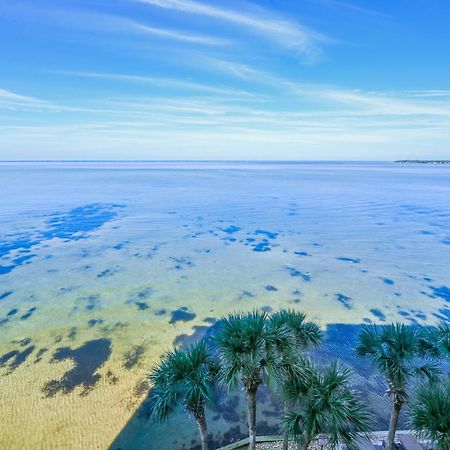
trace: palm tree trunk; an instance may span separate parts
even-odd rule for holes
[[[399,402],[394,400],[393,407],[391,415],[388,435],[387,442],[386,450],[393,450],[394,448],[394,444],[395,434],[397,429],[400,412],[402,405],[403,404]]]
[[[205,414],[203,409],[199,410],[201,411],[196,412],[195,417],[199,430],[201,441],[201,446],[202,450],[208,450],[207,435],[207,427]]]
[[[247,389],[248,418],[249,438],[249,445],[248,450],[255,450],[256,446],[256,393],[257,389]]]
[[[299,439],[298,444],[298,450],[307,450],[309,445],[311,442],[311,438],[308,432]]]
[[[289,434],[287,430],[284,431],[283,440],[283,450],[288,450],[289,440]],[[285,402],[287,401],[283,402],[284,415],[286,418],[287,413],[289,410],[287,402]]]

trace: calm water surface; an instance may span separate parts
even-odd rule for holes
[[[147,391],[146,376],[161,354],[175,343],[180,346],[205,333],[218,317],[231,311],[263,308],[269,311],[287,307],[299,308],[328,329],[329,346],[343,349],[340,340],[362,323],[400,321],[423,324],[450,319],[450,166],[399,165],[392,163],[306,163],[302,164],[242,163],[0,163],[0,449],[188,449],[197,446],[194,422],[179,416],[166,426],[149,425],[138,411]],[[235,397],[223,398],[210,415],[211,440],[219,444],[245,432]],[[261,431],[274,431],[271,398],[262,394]],[[371,378],[359,372],[361,386]],[[169,429],[170,439],[160,438]]]

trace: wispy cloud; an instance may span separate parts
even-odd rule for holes
[[[360,15],[371,16],[376,18],[389,19],[392,17],[380,12],[373,9],[366,8],[349,2],[337,0],[310,0],[316,3],[318,3],[329,7],[333,7],[335,9],[339,9],[345,12],[352,12]]]
[[[28,96],[21,95],[11,91],[0,88],[0,108],[11,110],[54,110],[59,108],[58,106],[50,102],[36,98]]]
[[[214,94],[225,95],[235,95],[247,97],[255,97],[253,93],[243,90],[224,87],[219,87],[204,83],[200,83],[176,79],[156,77],[136,75],[113,73],[91,72],[54,71],[53,73],[78,77],[121,81],[135,83],[141,83],[191,91],[200,91]]]
[[[278,101],[293,100],[288,95],[293,95],[300,99],[308,99],[316,105],[314,109],[331,110],[338,115],[340,110],[348,115],[349,110],[356,114],[362,115],[407,116],[421,115],[450,117],[450,91],[446,90],[382,91],[366,91],[359,89],[350,89],[332,85],[297,81],[268,72],[242,63],[225,60],[217,58],[208,57],[203,60],[208,67],[222,73],[226,73],[242,80],[246,80],[253,85],[262,84],[274,88],[275,95]]]
[[[188,34],[183,32],[175,31],[170,29],[166,29],[148,26],[135,21],[128,20],[127,23],[136,30],[139,31],[161,37],[175,40],[182,41],[189,43],[214,46],[219,45],[226,45],[230,44],[230,40],[209,36],[198,35],[192,34]]]
[[[273,12],[260,8],[255,12],[236,11],[231,9],[227,9],[191,0],[133,0],[138,2],[148,4],[157,7],[210,17],[215,19],[229,22],[242,27],[249,31],[258,33],[271,40],[285,47],[291,48],[299,51],[311,59],[317,58],[321,51],[320,44],[331,41],[331,39],[320,33],[298,23],[287,19],[277,18]]]
[[[16,20],[24,20],[28,22],[42,22],[46,27],[50,26],[67,30],[73,30],[94,32],[97,34],[115,35],[120,34],[147,36],[154,36],[163,39],[207,46],[221,46],[228,45],[232,42],[228,39],[204,34],[194,33],[166,27],[155,26],[145,21],[122,16],[115,15],[111,13],[103,13],[80,9],[46,8],[29,5],[25,8],[24,5],[4,5],[0,6],[0,12]]]

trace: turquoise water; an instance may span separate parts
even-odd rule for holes
[[[380,163],[47,163],[0,163],[0,419],[3,425],[0,441],[1,448],[107,448],[114,442],[113,448],[195,448],[195,425],[178,417],[176,441],[158,440],[162,429],[138,420],[135,414],[147,392],[146,375],[162,353],[175,343],[183,344],[189,336],[203,334],[214,321],[227,312],[261,307],[270,310],[294,306],[330,330],[338,324],[354,325],[398,321],[423,324],[450,319],[450,166],[414,165]],[[240,434],[237,417],[217,417],[211,426],[215,443]]]

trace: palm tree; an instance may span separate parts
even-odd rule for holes
[[[218,372],[217,363],[211,355],[208,347],[203,340],[184,350],[175,350],[165,354],[157,367],[151,373],[149,378],[153,384],[153,388],[151,392],[152,412],[152,418],[157,421],[167,420],[171,413],[182,404],[188,414],[192,414],[196,421],[200,432],[202,450],[207,450],[207,426],[205,414],[205,406],[211,399],[215,380]]]
[[[259,311],[255,311],[245,314],[232,314],[223,319],[215,339],[218,348],[221,370],[220,378],[223,384],[229,389],[236,387],[241,382],[247,395],[249,439],[249,450],[254,450],[256,443],[256,396],[258,388],[263,384],[269,384],[270,380],[276,377],[281,369],[279,353],[293,347],[294,343],[291,335],[286,327],[270,327],[267,313]]]
[[[432,379],[436,372],[436,368],[427,364],[423,357],[424,352],[422,344],[423,335],[421,329],[401,324],[392,324],[379,327],[365,325],[359,335],[359,344],[355,351],[362,357],[368,357],[371,361],[386,378],[388,386],[387,394],[393,397],[393,405],[389,427],[388,440],[386,450],[394,449],[394,441],[401,409],[408,399],[407,390],[407,385],[411,377],[422,375]]]
[[[308,346],[317,346],[320,344],[323,334],[319,326],[312,322],[306,322],[306,318],[305,314],[291,310],[283,310],[272,314],[270,321],[270,326],[276,329],[278,328],[287,327],[293,336],[295,343],[295,348],[288,348],[285,352],[280,355],[282,359],[281,361],[283,369],[281,372],[282,379],[277,381],[281,392],[284,414],[286,415],[289,410],[290,406],[285,396],[283,396],[283,391],[287,384],[294,378],[301,376],[303,367],[303,355],[301,353],[305,351]],[[285,430],[283,442],[283,450],[288,450],[288,441],[289,435]]]
[[[439,358],[443,357],[446,358],[450,358],[450,325],[442,321],[439,325],[427,328],[423,335],[422,343],[425,349],[425,350],[429,352],[431,356]]]
[[[422,436],[435,442],[440,450],[450,450],[450,380],[445,383],[434,383],[423,386],[419,388],[416,399],[412,405],[412,416],[410,422],[411,427],[417,431]]]
[[[284,396],[294,407],[294,411],[286,414],[283,424],[286,431],[296,439],[299,450],[306,450],[313,439],[320,433],[324,433],[328,435],[331,446],[336,446],[340,440],[350,449],[357,448],[356,442],[360,439],[358,433],[369,433],[371,418],[365,405],[350,388],[350,370],[340,368],[335,363],[328,367],[322,375],[310,362],[306,361],[303,367],[298,373],[298,377],[291,378],[290,382],[285,384]]]

